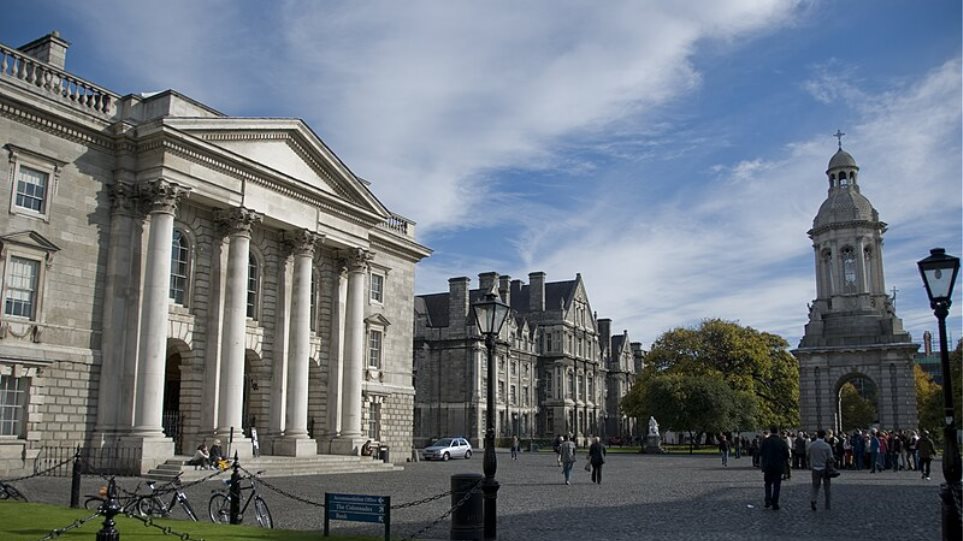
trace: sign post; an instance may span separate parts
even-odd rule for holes
[[[329,534],[329,520],[335,520],[378,523],[384,524],[385,530],[385,541],[390,541],[390,496],[380,496],[331,493],[325,493],[324,534],[326,538]]]

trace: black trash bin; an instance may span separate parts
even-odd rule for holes
[[[483,514],[483,495],[480,489],[479,482],[483,479],[483,475],[475,473],[466,473],[451,475],[451,506],[455,507],[464,498],[468,498],[451,515],[450,540],[470,540],[481,541],[484,535]],[[470,491],[474,487],[478,487],[475,491]]]
[[[379,458],[385,463],[389,463],[390,460],[389,449],[388,447],[381,447],[379,450]]]

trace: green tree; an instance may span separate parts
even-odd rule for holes
[[[941,386],[935,383],[932,379],[917,363],[913,367],[915,386],[919,429],[929,430],[934,439],[939,441],[942,437],[943,415],[943,402]]]
[[[840,389],[839,397],[840,403],[840,413],[842,424],[842,431],[848,432],[854,429],[864,429],[870,426],[877,418],[876,408],[874,402],[871,398],[861,396],[855,386],[851,383],[847,381]]]
[[[640,376],[639,383],[660,373],[679,373],[708,376],[722,381],[737,394],[736,401],[750,414],[737,421],[741,424],[730,428],[753,428],[775,423],[781,426],[794,426],[798,424],[798,410],[799,390],[797,360],[788,352],[788,343],[781,337],[719,319],[707,319],[697,328],[676,328],[665,333],[656,340],[645,357],[646,368]],[[644,386],[637,391],[644,394]]]

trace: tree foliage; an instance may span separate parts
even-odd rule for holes
[[[716,431],[754,428],[774,423],[784,426],[798,425],[798,366],[796,360],[788,351],[788,343],[781,337],[719,319],[707,319],[697,328],[677,328],[665,333],[656,340],[645,357],[646,367],[623,402],[623,410],[644,418],[652,414],[662,423],[664,418],[681,423],[680,412],[690,415],[687,422],[701,421],[698,425],[670,424],[676,430],[705,429]],[[720,410],[715,417],[693,415],[704,403],[690,405],[685,402],[700,400],[708,386],[720,394],[713,407]],[[675,396],[665,397],[664,384],[676,389]],[[727,404],[733,407],[726,411]]]
[[[913,366],[919,429],[928,430],[939,440],[943,425],[943,402],[941,386],[935,383],[932,379],[917,363]]]
[[[855,429],[864,429],[870,426],[877,418],[876,406],[871,398],[861,396],[856,388],[851,382],[847,382],[840,389],[839,397],[841,422],[843,431],[848,432]]]

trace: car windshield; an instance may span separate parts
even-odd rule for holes
[[[436,441],[433,445],[432,443],[432,447],[442,447],[451,446],[453,441],[451,438],[446,438]]]

